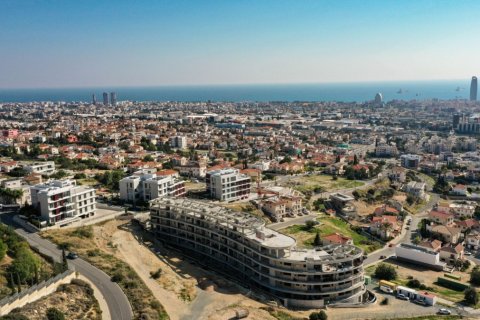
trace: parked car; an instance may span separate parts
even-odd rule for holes
[[[380,290],[383,292],[391,294],[393,294],[394,291],[390,288],[386,286],[380,286]]]
[[[438,314],[445,315],[450,315],[451,313],[452,312],[448,309],[443,308],[439,309]]]
[[[381,255],[379,259],[386,259],[386,256],[385,255]]]
[[[401,292],[399,295],[398,293],[396,297],[401,300],[409,301],[409,298],[403,294]]]
[[[421,305],[426,306],[426,302],[423,300],[418,300],[416,299],[412,301],[415,303]]]
[[[473,255],[472,254],[472,253],[468,251],[466,251],[463,253],[467,256]]]

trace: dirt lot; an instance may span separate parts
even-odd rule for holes
[[[46,319],[46,313],[48,309],[53,307],[59,310],[65,315],[65,319],[76,319],[101,320],[101,311],[98,303],[94,297],[92,289],[83,285],[73,284],[61,285],[56,292],[42,298],[19,309],[15,309],[11,314],[21,314],[32,320],[42,320]]]
[[[433,289],[433,293],[446,300],[457,302],[463,300],[464,296],[463,292],[455,291],[436,284],[438,277],[445,277],[443,272],[435,271],[415,265],[393,260],[387,261],[397,269],[398,278],[395,282],[401,285],[406,285],[410,276],[421,281],[420,282]],[[467,284],[470,277],[468,271],[466,272],[454,271],[451,275],[459,276],[462,278],[459,282]]]

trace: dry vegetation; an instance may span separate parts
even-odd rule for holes
[[[102,320],[101,311],[98,302],[94,297],[92,288],[86,283],[80,280],[74,279],[71,284],[60,285],[57,290],[57,291],[34,302],[26,305],[24,307],[14,310],[11,315],[21,314],[31,320],[41,320],[46,319],[46,313],[49,308],[55,308],[62,312],[65,315],[65,319],[69,319]]]
[[[118,283],[127,296],[131,305],[136,319],[169,319],[160,303],[154,298],[153,294],[132,268],[126,263],[114,256],[114,245],[108,241],[109,237],[104,237],[101,235],[110,232],[103,227],[104,223],[96,226],[81,227],[73,230],[69,229],[65,230],[58,229],[45,232],[42,235],[47,238],[58,244],[64,244],[95,266],[107,273],[113,280]],[[108,228],[117,228],[120,222],[114,221],[114,224],[109,223]]]

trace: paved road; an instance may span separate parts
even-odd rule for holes
[[[110,280],[110,277],[102,271],[81,259],[78,259],[69,261],[69,267],[80,273],[94,283],[104,297],[108,305],[110,314],[113,320],[131,320],[133,316],[132,310],[129,302],[126,296],[118,285]],[[21,228],[18,228],[14,230],[26,239],[30,245],[38,248],[41,252],[50,256],[55,260],[59,262],[61,261],[61,252],[56,245],[49,241],[40,237],[38,234],[28,232]],[[10,225],[16,227],[13,222],[10,216],[4,215],[0,215],[0,219],[2,222]]]
[[[412,220],[408,228],[410,230],[406,230],[407,225],[404,225],[401,235],[398,238],[391,241],[393,245],[392,247],[386,246],[383,248],[374,252],[370,253],[364,263],[366,265],[372,264],[380,260],[381,256],[389,257],[395,255],[395,245],[402,243],[406,243],[411,244],[413,239],[418,233],[418,225],[422,219],[426,217],[434,205],[438,202],[439,196],[435,194],[431,194],[431,196],[427,204],[422,208],[421,212],[415,215],[408,215],[407,218]]]

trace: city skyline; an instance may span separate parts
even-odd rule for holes
[[[209,1],[199,4],[192,1],[150,2],[138,7],[126,1],[81,2],[63,1],[42,2],[32,1],[3,1],[0,5],[0,41],[8,44],[0,54],[0,88],[34,88],[199,85],[318,83],[462,79],[478,74],[480,62],[475,55],[480,47],[469,40],[476,35],[476,17],[480,4],[474,1],[453,2],[420,1],[413,3],[374,0],[360,3],[346,1],[339,3],[320,2],[268,1],[257,2],[247,1],[232,3]]]

